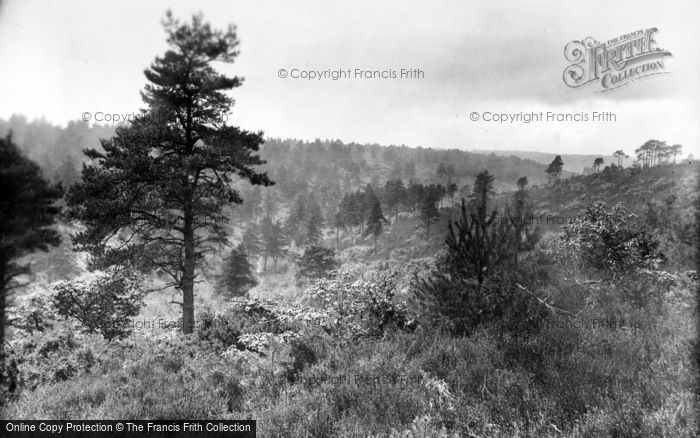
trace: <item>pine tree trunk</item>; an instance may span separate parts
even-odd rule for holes
[[[194,330],[194,276],[195,267],[194,228],[192,209],[191,202],[186,202],[184,213],[184,268],[183,277],[182,296],[183,300],[182,305],[182,317],[183,327],[182,325],[183,334],[191,334]]]

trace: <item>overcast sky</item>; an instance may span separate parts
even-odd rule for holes
[[[143,107],[139,93],[145,83],[143,69],[166,50],[165,37],[160,21],[169,7],[176,16],[187,19],[199,10],[217,28],[235,22],[241,42],[241,56],[222,70],[246,77],[243,86],[233,91],[236,102],[229,122],[247,129],[262,130],[270,137],[337,138],[346,141],[462,149],[536,150],[547,152],[608,154],[620,147],[630,153],[650,137],[684,145],[684,152],[700,155],[700,58],[698,54],[700,1],[666,1],[469,1],[248,1],[40,1],[0,0],[0,118],[17,113],[62,124],[81,118],[82,112],[131,113]],[[665,62],[668,74],[643,79],[626,88],[602,94],[587,88],[571,89],[563,85],[562,72],[568,64],[562,51],[568,42],[590,36],[602,41],[652,26],[658,28],[657,45],[673,53]],[[583,113],[610,111],[616,115],[616,122],[503,124],[469,120],[474,111]],[[365,70],[415,68],[424,71],[423,79],[390,79],[308,80],[277,77],[279,68],[316,70],[358,68]]]

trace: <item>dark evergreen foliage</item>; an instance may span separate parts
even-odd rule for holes
[[[331,248],[327,248],[319,246],[306,246],[303,256],[298,260],[298,274],[302,277],[309,279],[313,279],[322,278],[328,276],[339,267],[339,263],[335,258],[335,251]]]
[[[547,173],[550,182],[554,182],[558,181],[563,170],[564,163],[560,155],[557,155],[553,161],[549,165],[545,171]]]
[[[245,296],[250,289],[258,284],[249,261],[243,244],[232,249],[223,262],[222,272],[218,280],[218,284],[217,291],[224,296],[229,298],[234,297]]]
[[[105,153],[94,149],[86,151],[86,156],[97,163],[84,168],[81,182],[72,187],[68,197],[71,217],[82,222],[88,228],[74,239],[77,249],[90,252],[92,269],[126,264],[130,268],[170,276],[170,285],[182,291],[183,331],[190,334],[194,326],[194,284],[198,270],[204,268],[205,255],[225,242],[227,231],[222,223],[224,205],[243,201],[231,184],[237,176],[257,185],[268,185],[272,183],[265,173],[258,173],[254,167],[265,163],[256,153],[263,141],[262,133],[245,131],[225,124],[223,118],[233,104],[233,99],[224,93],[242,84],[242,79],[218,74],[212,67],[213,62],[232,63],[238,54],[238,39],[233,25],[225,31],[214,31],[196,15],[190,24],[181,24],[168,12],[165,23],[170,48],[163,57],[158,57],[145,73],[149,83],[141,94],[148,108],[128,125],[117,129],[115,137],[101,143]]]
[[[284,228],[280,222],[273,220],[270,216],[265,216],[261,223],[261,232],[263,244],[263,270],[266,271],[267,267],[268,258],[272,258],[276,272],[278,259],[286,253],[287,240]]]
[[[462,200],[460,217],[449,224],[446,242],[446,253],[432,272],[427,276],[414,278],[414,292],[417,299],[425,309],[430,319],[456,333],[468,333],[480,324],[496,320],[506,314],[518,314],[517,309],[527,309],[531,300],[516,289],[518,275],[516,270],[517,252],[522,249],[520,235],[527,234],[528,223],[509,216],[499,217],[497,208],[491,209],[490,203],[493,192],[493,177],[484,170],[477,177],[470,203]],[[523,318],[528,319],[530,314],[522,313]],[[523,189],[525,181],[521,181]]]
[[[387,222],[383,214],[380,203],[376,196],[373,196],[371,200],[371,206],[367,220],[365,235],[372,235],[374,239],[374,250],[375,256],[377,251],[377,239],[382,234],[384,225]]]
[[[38,165],[22,155],[9,134],[6,138],[0,138],[0,368],[0,385],[4,377],[5,326],[6,322],[5,311],[12,293],[19,285],[16,280],[20,276],[29,272],[29,265],[20,263],[18,259],[36,250],[47,251],[50,246],[57,246],[60,242],[59,234],[52,226],[59,211],[55,203],[61,195],[60,187],[53,187],[44,179]]]

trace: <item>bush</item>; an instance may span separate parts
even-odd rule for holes
[[[8,309],[8,324],[14,328],[30,334],[37,332],[44,332],[53,327],[55,322],[59,319],[52,300],[44,294],[32,291],[15,300],[15,305]]]
[[[210,312],[204,312],[200,314],[198,323],[196,327],[196,336],[202,340],[219,344],[223,347],[236,346],[237,348],[244,349],[239,340],[242,333],[242,322],[233,318],[229,318],[224,315],[216,315]]]
[[[218,314],[203,312],[199,314],[196,332],[198,339],[215,344],[217,349],[233,347],[241,351],[246,350],[261,353],[268,347],[271,341],[278,338],[286,342],[293,342],[302,336],[302,332],[311,332],[312,328],[320,326],[327,319],[327,315],[302,306],[280,305],[270,300],[253,300],[237,299],[231,301],[224,311]]]
[[[603,202],[597,202],[587,206],[582,215],[574,219],[572,223],[564,226],[564,239],[570,247],[581,254],[582,259],[586,265],[598,270],[607,272],[614,276],[633,271],[641,267],[648,266],[660,257],[656,250],[658,243],[637,221],[637,216],[628,213],[625,207],[621,203],[611,208]]]
[[[397,300],[397,273],[382,275],[373,282],[367,284],[358,297],[359,305],[359,312],[363,319],[363,324],[369,335],[375,336],[383,334],[388,330],[396,330],[413,331],[416,327],[417,322],[409,314],[405,305]]]
[[[95,281],[82,281],[62,282],[55,287],[54,303],[58,314],[66,318],[71,317],[77,319],[81,324],[84,331],[88,333],[100,333],[105,339],[122,338],[130,334],[131,317],[138,315],[140,308],[143,304],[143,293],[138,290],[138,285],[135,278],[123,272],[100,274]]]
[[[288,352],[289,360],[284,363],[285,369],[283,378],[290,382],[295,382],[302,371],[309,366],[315,364],[317,361],[316,351],[306,342],[302,340],[294,340],[289,345]]]
[[[395,329],[411,331],[415,328],[416,322],[410,315],[405,305],[396,299],[396,274],[381,276],[375,281],[354,280],[352,274],[346,271],[341,271],[331,278],[315,280],[305,291],[305,301],[310,304],[331,314],[334,321],[334,334],[346,337],[354,338],[364,336],[379,336],[391,329]]]

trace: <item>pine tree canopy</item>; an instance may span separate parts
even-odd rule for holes
[[[121,264],[169,276],[172,281],[168,284],[183,291],[183,324],[193,324],[193,284],[207,254],[214,251],[225,242],[224,207],[230,203],[241,203],[242,199],[231,184],[239,177],[255,185],[273,184],[266,174],[257,172],[254,167],[265,163],[256,153],[263,142],[262,132],[251,132],[226,125],[225,118],[234,101],[225,92],[241,85],[242,78],[224,76],[213,69],[212,62],[232,63],[238,53],[238,39],[233,25],[226,31],[214,31],[197,14],[189,24],[181,24],[169,11],[164,22],[169,50],[161,57],[157,57],[145,74],[149,82],[142,93],[146,108],[128,125],[118,128],[114,138],[101,141],[104,152],[90,149],[85,153],[94,162],[84,168],[81,182],[71,188],[68,198],[71,217],[83,223],[87,229],[75,237],[76,248],[90,252],[92,269]],[[185,327],[185,334],[193,328]]]

